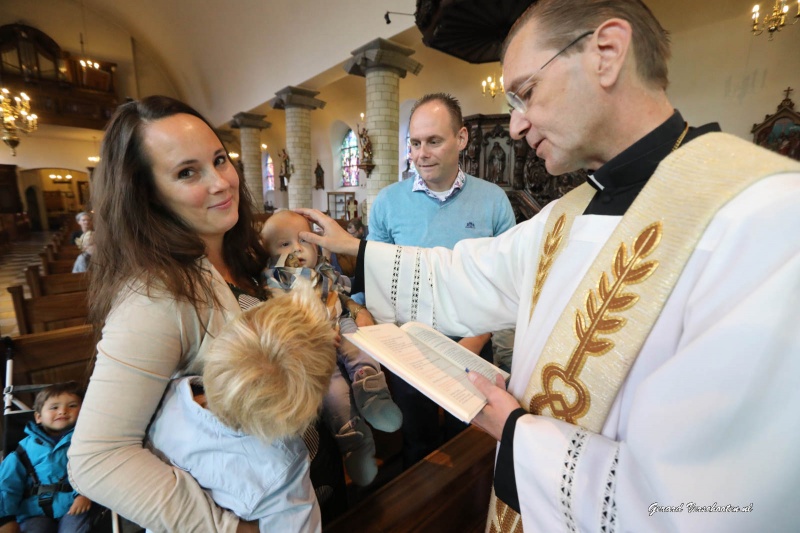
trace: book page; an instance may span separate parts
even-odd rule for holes
[[[461,420],[468,422],[476,415],[487,401],[468,379],[464,368],[456,366],[426,345],[407,334],[392,324],[384,324],[362,328],[357,332],[346,337],[372,355],[391,370]]]
[[[490,382],[495,383],[495,375],[500,374],[504,380],[508,380],[509,374],[493,365],[446,336],[424,324],[413,322],[408,322],[400,328],[415,338],[421,341],[440,354],[447,358],[450,362],[463,370],[467,368],[480,374],[487,378]]]

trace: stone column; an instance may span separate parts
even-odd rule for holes
[[[277,92],[275,98],[269,101],[274,109],[285,109],[286,115],[286,151],[294,168],[287,186],[288,190],[288,203],[290,209],[301,207],[312,207],[312,192],[313,174],[311,144],[310,112],[315,109],[324,107],[326,103],[313,97],[319,92],[297,87],[289,86]],[[279,156],[274,159],[275,169],[280,168],[281,161]]]
[[[231,122],[231,127],[240,130],[241,161],[245,182],[251,195],[255,212],[263,212],[264,208],[263,187],[262,177],[260,141],[260,130],[268,128],[272,125],[264,121],[265,115],[241,112],[236,114]]]
[[[379,37],[352,52],[352,56],[343,67],[348,73],[366,78],[366,126],[373,149],[373,162],[376,166],[367,180],[367,206],[363,222],[368,224],[368,214],[372,203],[381,189],[397,181],[399,173],[398,165],[399,127],[399,79],[405,77],[408,71],[418,75],[423,65],[409,57],[415,51]]]

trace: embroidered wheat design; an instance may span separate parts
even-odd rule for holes
[[[563,237],[562,233],[566,222],[566,213],[563,213],[557,220],[552,230],[547,236],[543,245],[537,270],[529,315],[529,321],[532,317],[533,313],[555,257],[556,252],[562,241]]]
[[[611,338],[599,336],[613,333],[625,327],[626,319],[610,313],[624,311],[635,305],[639,298],[637,294],[622,292],[626,286],[639,283],[647,279],[658,267],[658,261],[643,261],[660,243],[663,228],[659,221],[645,228],[635,240],[629,258],[625,243],[621,243],[613,259],[612,270],[615,281],[611,284],[604,271],[597,286],[597,291],[589,290],[585,302],[586,317],[580,310],[576,311],[574,329],[578,342],[569,359],[566,368],[556,363],[547,364],[542,371],[543,392],[535,395],[530,404],[530,412],[540,414],[546,408],[550,408],[554,417],[574,424],[589,411],[591,403],[589,393],[579,377],[589,356],[600,357],[615,347]],[[558,381],[563,387],[563,392],[552,390]]]
[[[523,533],[522,523],[520,515],[498,498],[495,497],[495,503],[494,510],[495,516],[490,525],[489,533]]]

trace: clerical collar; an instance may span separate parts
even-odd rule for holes
[[[427,195],[441,203],[443,203],[464,186],[465,180],[465,173],[459,168],[456,178],[451,188],[443,193],[438,193],[431,191],[423,179],[417,173],[412,188],[412,192],[421,191],[426,193]]]
[[[627,209],[655,171],[659,163],[672,152],[676,142],[685,130],[686,123],[680,113],[676,110],[671,117],[652,131],[606,163],[593,174],[590,170],[587,182],[598,191],[583,214],[622,216]],[[690,127],[682,141],[682,145],[703,134],[713,131],[721,131],[718,123],[711,123],[697,128]]]

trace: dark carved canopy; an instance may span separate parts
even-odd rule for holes
[[[484,63],[498,61],[503,41],[514,22],[533,2],[533,0],[418,0],[415,15],[417,25],[423,34],[423,41],[425,45],[471,63]]]

